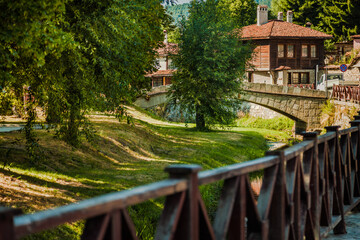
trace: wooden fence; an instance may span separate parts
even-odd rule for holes
[[[164,208],[158,223],[155,239],[207,239],[319,239],[333,229],[335,233],[346,233],[344,215],[356,207],[360,201],[359,167],[360,155],[360,120],[351,121],[351,128],[341,130],[336,126],[326,127],[327,133],[318,137],[316,132],[303,133],[304,140],[300,143],[281,151],[268,153],[265,157],[246,162],[200,172],[201,167],[197,165],[178,165],[170,166],[165,169],[169,174],[169,179],[123,191],[111,193],[58,208],[35,213],[21,215],[20,209],[0,208],[0,239],[13,240],[66,223],[86,219],[82,239],[137,239],[135,228],[126,208],[154,198],[166,197]],[[211,224],[199,191],[199,186],[221,181],[224,181],[216,215]],[[254,198],[249,179],[249,173],[263,170],[263,182],[258,198]]]
[[[358,103],[360,103],[360,87],[356,86],[349,86],[337,85],[333,85],[333,88],[332,97],[337,100],[342,101],[350,101]]]

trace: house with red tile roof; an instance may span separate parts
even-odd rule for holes
[[[171,79],[173,75],[174,72],[176,71],[172,65],[171,55],[177,54],[178,49],[178,45],[175,43],[169,43],[167,40],[167,35],[166,30],[164,30],[165,36],[164,43],[162,47],[158,49],[157,50],[157,54],[158,70],[155,72],[147,74],[146,77],[152,78],[151,79],[151,87],[155,87],[172,84],[171,83]]]
[[[243,27],[240,33],[242,41],[251,41],[255,48],[253,53],[253,57],[247,69],[247,78],[249,82],[285,85],[305,85],[314,86],[317,73],[317,66],[324,66],[324,40],[332,38],[332,36],[319,31],[311,29],[309,24],[305,27],[292,23],[293,15],[292,11],[287,11],[287,20],[283,22],[283,13],[278,13],[278,19],[268,21],[268,7],[259,5],[257,9],[257,24],[255,24]]]

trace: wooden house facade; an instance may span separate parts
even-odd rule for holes
[[[249,82],[253,82],[284,85],[305,85],[314,86],[316,75],[316,66],[324,66],[324,40],[332,38],[332,36],[312,29],[309,27],[303,27],[292,23],[292,12],[288,10],[287,17],[287,21],[282,21],[282,13],[279,13],[278,20],[267,21],[267,6],[258,6],[258,19],[257,24],[244,27],[241,33],[241,39],[244,41],[251,41],[254,45],[253,57],[247,70],[247,78]]]
[[[164,42],[163,47],[157,49],[157,58],[158,68],[155,72],[147,74],[146,77],[152,78],[151,79],[151,87],[157,87],[171,84],[171,80],[174,73],[176,71],[173,66],[171,56],[175,54],[177,54],[178,49],[178,45],[174,43],[168,43],[167,39],[167,35],[166,31],[164,31],[165,35],[165,39]]]

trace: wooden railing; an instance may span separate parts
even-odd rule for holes
[[[126,208],[154,198],[166,197],[165,203],[156,232],[155,239],[301,239],[319,239],[333,229],[335,233],[346,233],[344,215],[358,205],[360,201],[359,167],[360,155],[360,120],[351,121],[351,128],[341,130],[336,126],[326,127],[327,133],[318,137],[316,132],[304,133],[302,142],[284,150],[276,152],[270,152],[264,157],[250,161],[201,172],[199,165],[178,165],[170,166],[165,169],[169,174],[169,179],[123,191],[111,193],[53,209],[30,214],[22,215],[19,209],[0,208],[0,239],[12,240],[55,227],[61,224],[86,219],[82,239],[137,239],[135,228]],[[213,222],[211,223],[199,191],[199,186],[221,181],[224,181],[216,215]],[[256,199],[250,185],[249,174],[263,170],[263,181],[259,195]]]
[[[333,85],[333,87],[332,98],[333,98],[340,101],[350,101],[358,103],[360,103],[360,87],[356,86],[349,86],[337,85]]]

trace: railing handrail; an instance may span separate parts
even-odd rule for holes
[[[127,223],[120,226],[125,229],[131,238],[136,240],[135,231],[125,208],[159,197],[167,197],[155,239],[161,239],[177,235],[181,239],[198,239],[200,231],[211,239],[223,239],[228,233],[232,236],[259,234],[265,239],[286,239],[285,228],[292,226],[292,233],[299,238],[306,236],[317,239],[320,237],[320,225],[328,226],[323,232],[333,229],[339,233],[346,233],[344,214],[360,203],[360,188],[359,181],[352,178],[359,176],[360,152],[351,149],[360,149],[360,120],[354,120],[348,129],[340,130],[336,127],[326,127],[327,133],[321,136],[316,133],[304,133],[304,141],[278,152],[269,152],[266,157],[201,172],[199,165],[181,165],[171,166],[166,169],[170,175],[169,179],[118,192],[110,193],[64,206],[31,214],[18,215],[18,210],[0,208],[0,239],[15,239],[69,222],[77,221],[83,219],[87,220],[83,235],[84,239],[96,233],[99,239],[103,239],[109,221],[122,221]],[[213,183],[224,180],[223,192],[220,199],[218,211],[212,228],[197,186]],[[259,170],[264,170],[263,183],[257,203],[250,189],[248,175]],[[245,216],[248,221],[248,227],[246,231],[230,224],[233,220],[245,227]],[[308,215],[311,219],[311,226],[301,218],[300,213]],[[339,216],[334,223],[332,216]],[[240,216],[233,218],[234,211]],[[182,231],[176,231],[178,225]],[[332,191],[332,197],[327,191]],[[94,226],[100,226],[97,231]],[[277,231],[280,235],[273,235]]]
[[[341,101],[351,101],[359,103],[360,101],[360,86],[353,86],[337,85],[333,85],[333,91],[332,95],[334,99]]]
[[[21,237],[57,226],[68,222],[72,222],[93,217],[114,210],[129,207],[146,201],[152,199],[157,198],[184,191],[188,188],[188,182],[183,179],[168,179],[162,181],[149,184],[122,191],[109,193],[92,198],[83,200],[78,202],[48,210],[40,211],[35,213],[22,215],[14,217],[14,224],[16,235],[17,237]]]

